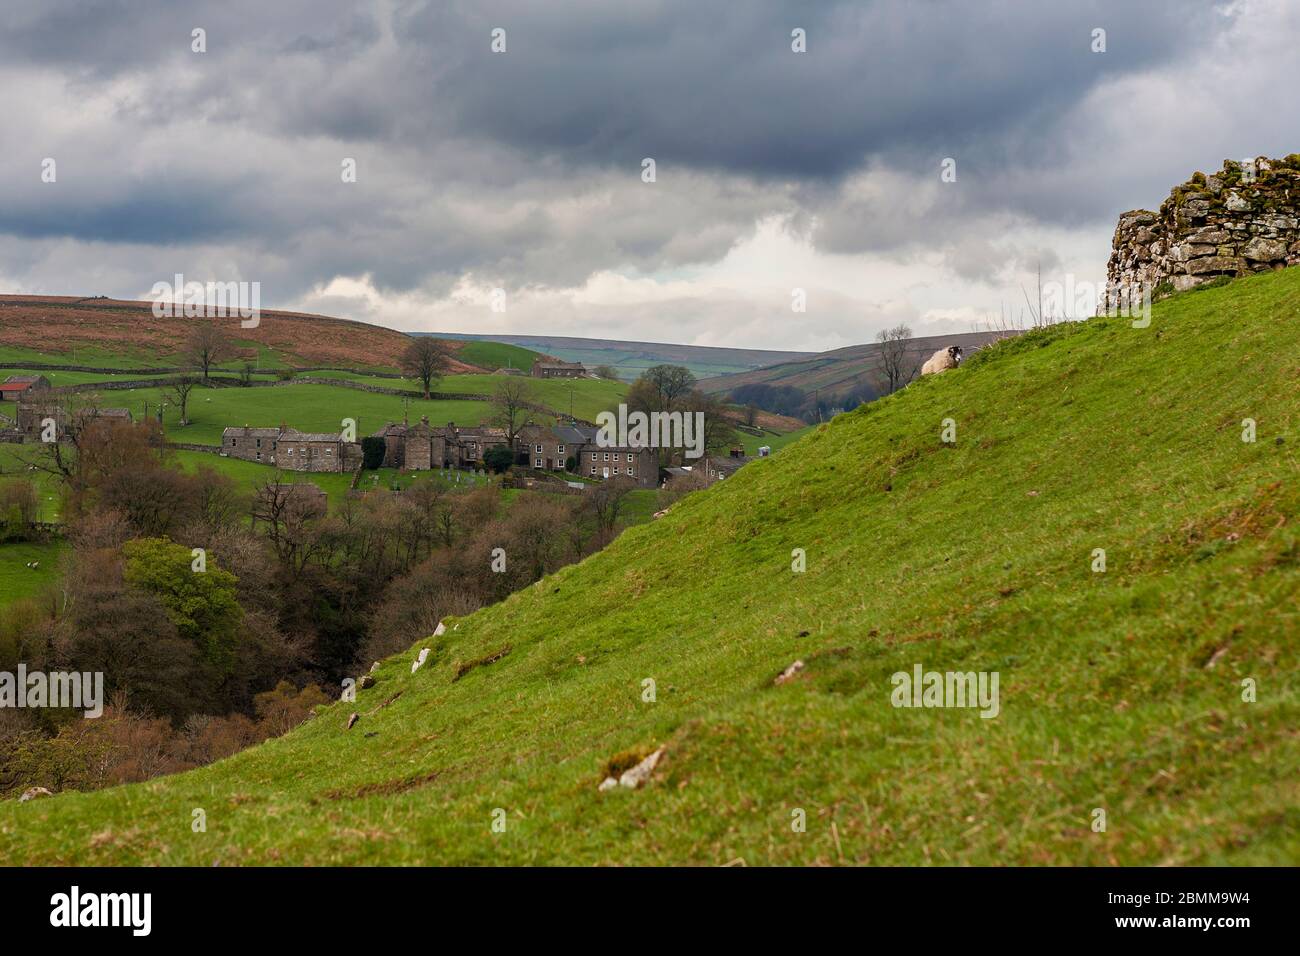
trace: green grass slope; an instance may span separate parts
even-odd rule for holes
[[[335,704],[291,734],[199,771],[139,785],[0,806],[0,856],[14,864],[607,863],[1135,864],[1293,863],[1300,859],[1297,800],[1300,599],[1297,463],[1300,429],[1300,268],[1160,303],[1149,329],[1106,318],[1026,336],[834,421],[618,539],[610,548],[386,661],[355,704]],[[893,708],[891,674],[923,668],[1000,673],[1000,715],[983,720],[975,710]],[[641,790],[596,791],[611,757],[666,746],[653,782]],[[797,658],[808,665],[795,680],[773,687],[773,677]],[[943,419],[956,421],[956,446],[940,443]],[[807,572],[791,573],[793,548],[807,550]],[[1242,419],[1258,421],[1258,441],[1241,441]],[[206,810],[207,832],[191,832],[193,809]],[[409,664],[421,645],[433,650],[415,675]],[[1090,570],[1095,548],[1107,551],[1106,573]],[[1255,680],[1257,701],[1242,701],[1242,680]],[[1094,808],[1106,810],[1106,831],[1092,831]]]
[[[457,352],[457,358],[491,372],[503,367],[527,371],[531,369],[534,361],[540,357],[539,353],[523,347],[506,343],[487,341],[468,341]]]
[[[403,407],[403,397],[328,385],[298,383],[275,387],[247,388],[195,388],[190,395],[187,413],[189,425],[179,425],[179,410],[163,388],[103,391],[99,405],[129,408],[138,421],[143,415],[146,402],[152,415],[161,402],[169,402],[162,415],[166,437],[173,442],[219,445],[224,427],[285,425],[309,432],[338,432],[345,417],[356,420],[358,437],[371,434],[388,422],[401,422],[405,413],[413,423],[426,414],[432,424],[476,424],[491,417],[489,405],[483,401],[425,401],[420,398],[409,398],[409,411]]]
[[[38,593],[48,585],[57,583],[60,571],[59,560],[67,546],[65,542],[57,539],[47,542],[0,542],[0,607]],[[35,569],[27,566],[34,562],[38,565]]]

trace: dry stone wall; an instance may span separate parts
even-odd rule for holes
[[[1108,304],[1122,306],[1146,287],[1157,297],[1166,292],[1186,290],[1222,276],[1233,277],[1300,264],[1300,153],[1281,159],[1262,157],[1242,162],[1226,160],[1222,170],[1209,176],[1199,172],[1173,190],[1157,211],[1137,210],[1124,213],[1119,219],[1108,264]]]

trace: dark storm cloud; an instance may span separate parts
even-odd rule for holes
[[[1078,226],[1114,217],[1113,187],[1096,179],[1079,189],[1081,131],[1068,125],[1075,109],[1101,85],[1197,60],[1233,22],[1210,5],[1164,0],[1067,3],[885,0],[878,2],[441,2],[354,3],[349,0],[115,0],[50,0],[6,7],[0,15],[0,72],[9,109],[0,133],[0,236],[132,245],[144,289],[181,248],[272,277],[282,299],[343,276],[369,275],[380,290],[445,289],[463,274],[511,288],[578,285],[599,269],[672,270],[715,262],[767,217],[783,217],[828,252],[905,254],[919,244],[948,243],[958,275],[998,271],[999,246],[978,235],[991,215]],[[960,188],[941,195],[915,187],[932,183],[945,156],[959,158]],[[43,185],[33,171],[45,155],[60,160],[59,186]],[[646,155],[657,160],[659,182],[649,190],[638,179]],[[341,158],[358,159],[359,183],[340,187]],[[891,189],[854,191],[853,180],[875,172]],[[1106,28],[1108,51],[1099,57],[1088,49],[1093,27]],[[508,53],[490,52],[490,30],[506,29]],[[206,30],[207,54],[190,52],[192,29]],[[807,54],[789,49],[794,28],[807,30]],[[36,275],[25,256],[0,276]]]
[[[382,51],[376,14],[344,3],[282,1],[209,4],[52,2],[14,14],[0,41],[5,58],[84,77],[149,76],[177,115],[213,109],[228,120],[299,134],[419,142],[437,136],[469,137],[563,159],[569,166],[632,165],[651,154],[664,164],[791,179],[839,176],[872,157],[915,157],[972,148],[991,163],[1025,159],[1021,147],[1102,77],[1155,67],[1200,45],[1216,26],[1212,10],[1170,0],[1075,4],[988,2],[701,3],[694,0],[654,3],[436,3],[399,5],[391,25],[394,48]],[[167,91],[168,70],[189,58],[189,30],[197,25],[208,31],[209,79],[174,99]],[[1102,68],[1089,49],[1090,30],[1105,27],[1110,45]],[[490,53],[489,34],[495,26],[507,30],[508,53]],[[807,31],[809,53],[792,54],[790,32],[797,27]]]

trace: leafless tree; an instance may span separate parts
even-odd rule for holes
[[[213,322],[199,322],[193,329],[186,340],[185,355],[202,370],[204,384],[208,382],[211,368],[237,356],[237,349],[224,331]]]
[[[316,524],[322,516],[315,499],[313,484],[302,486],[283,482],[278,471],[275,476],[267,481],[255,492],[252,511],[254,527],[261,521],[266,527],[265,534],[283,565],[296,574],[302,570],[322,546],[322,537],[317,532]]]
[[[430,336],[422,336],[414,339],[406,349],[401,358],[400,365],[403,373],[420,381],[425,399],[430,399],[432,386],[440,379],[445,360],[445,354],[439,342]]]
[[[532,386],[525,381],[514,378],[508,378],[499,384],[491,398],[491,422],[505,431],[509,448],[513,450],[518,432],[524,423],[529,409],[536,401]]]
[[[173,380],[165,391],[166,396],[178,406],[180,411],[180,425],[184,426],[189,424],[187,417],[187,405],[191,393],[199,382],[194,376],[182,375]]]
[[[619,518],[629,503],[628,496],[636,485],[628,478],[616,478],[608,480],[588,489],[584,494],[584,507],[594,520],[598,538],[603,539],[611,535]]]
[[[661,364],[648,369],[641,378],[651,384],[657,396],[656,406],[650,411],[663,411],[672,410],[677,407],[678,403],[694,390],[696,383],[696,377],[686,367]]]
[[[881,367],[888,393],[892,393],[908,382],[914,373],[914,369],[908,370],[907,343],[912,337],[912,330],[906,324],[900,324],[894,327],[882,330],[876,335],[876,340],[880,345]]]

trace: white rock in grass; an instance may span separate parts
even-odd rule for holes
[[[598,790],[604,792],[617,788],[619,782],[613,776],[608,777],[599,785]]]
[[[801,671],[805,668],[805,663],[801,660],[795,660],[791,665],[775,678],[773,684],[779,686],[791,680]]]
[[[19,799],[19,802],[25,802],[42,797],[54,796],[51,791],[42,787],[32,787],[23,792]]]
[[[429,653],[429,648],[422,648],[417,658],[413,663],[411,669],[411,673],[415,673],[425,662]]]
[[[445,624],[440,621],[433,635],[435,638],[443,635],[446,631]]]
[[[632,789],[638,788],[648,781],[666,748],[660,747],[635,766],[623,773],[619,780],[621,786]]]

